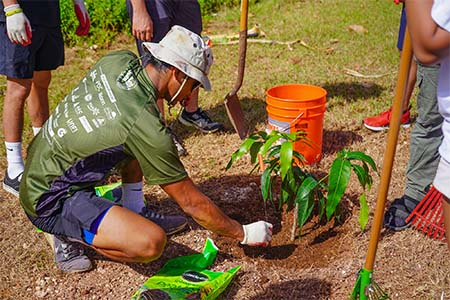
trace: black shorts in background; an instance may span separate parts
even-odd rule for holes
[[[35,26],[32,29],[32,43],[28,46],[23,46],[12,43],[8,38],[5,23],[0,23],[0,74],[13,78],[22,79],[32,79],[34,71],[54,70],[59,66],[64,65],[64,45],[60,26],[50,28]]]

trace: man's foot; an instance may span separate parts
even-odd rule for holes
[[[146,207],[144,207],[141,212],[140,215],[144,216],[147,219],[155,223],[163,229],[167,235],[172,235],[181,231],[185,228],[187,224],[187,220],[185,217],[176,215],[168,216],[155,212],[151,210]]]
[[[19,191],[20,181],[23,173],[21,173],[16,177],[12,179],[9,176],[7,171],[6,170],[3,182],[3,189],[8,192],[12,194],[17,197],[19,197]]]
[[[182,124],[195,127],[204,133],[210,133],[215,132],[223,128],[222,124],[217,122],[213,122],[210,118],[207,113],[200,108],[198,108],[195,112],[189,113],[184,108],[181,114],[180,114],[178,119]]]
[[[172,132],[170,132],[171,137],[176,147],[179,157],[187,155],[187,150],[186,150],[181,142],[176,135]]]
[[[407,228],[411,225],[411,221],[407,222],[405,220],[411,213],[417,205],[418,205],[419,201],[410,197],[404,194],[402,197],[394,200],[386,212],[384,216],[384,227],[394,231],[399,231],[403,230]]]
[[[365,127],[373,131],[382,131],[388,129],[389,127],[390,122],[392,113],[392,108],[388,110],[383,112],[378,115],[373,117],[369,117],[363,120],[363,123]],[[403,114],[401,118],[401,126],[404,128],[408,128],[411,124],[410,111],[408,108]]]
[[[85,255],[81,245],[75,242],[67,242],[60,239],[53,235],[54,245],[55,261],[59,269],[64,272],[68,273],[72,273],[88,271],[92,268],[92,264],[89,258]]]

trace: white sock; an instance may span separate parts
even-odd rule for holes
[[[35,127],[33,126],[32,128],[34,136],[36,136],[39,132],[41,129],[41,127]]]
[[[15,178],[24,171],[24,164],[22,156],[21,148],[22,144],[21,142],[5,142],[8,167],[7,169],[8,175],[11,179]]]
[[[137,213],[141,212],[142,208],[145,206],[144,201],[144,196],[142,188],[143,188],[143,182],[138,182],[136,183],[123,183],[122,186],[122,201],[123,207],[124,207]]]

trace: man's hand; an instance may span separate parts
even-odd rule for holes
[[[89,14],[86,8],[83,0],[73,0],[74,8],[77,18],[79,22],[79,26],[77,28],[75,33],[79,36],[84,36],[88,34],[89,33],[90,25],[90,19]]]
[[[31,30],[31,26],[29,21],[18,4],[14,4],[8,6],[4,8],[4,10],[6,17],[6,25],[7,33],[9,38],[13,43],[22,45],[23,46],[27,46],[31,44],[31,39],[32,35]]]
[[[133,17],[132,32],[133,36],[139,40],[144,41],[150,41],[153,37],[153,23],[151,18],[149,14],[145,11],[133,11]]]
[[[265,247],[269,245],[272,238],[272,231],[273,225],[267,222],[263,221],[259,221],[254,223],[243,225],[244,233],[244,240],[240,243],[252,246],[261,246]]]

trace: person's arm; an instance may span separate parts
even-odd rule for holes
[[[153,36],[153,23],[151,18],[147,10],[144,0],[130,0],[132,7],[133,12],[132,23],[132,33],[135,38],[142,41],[150,41]]]
[[[419,61],[425,64],[433,64],[439,61],[443,57],[447,57],[450,53],[449,47],[450,41],[450,33],[437,25],[435,21],[432,19],[431,12],[433,0],[405,0],[408,28],[411,38],[414,54]]]
[[[19,44],[23,46],[27,46],[31,44],[32,32],[30,23],[28,19],[23,12],[20,6],[16,0],[3,0],[4,11],[6,18],[6,26],[7,34],[12,43]]]
[[[196,222],[205,228],[221,235],[231,237],[245,244],[257,246],[266,246],[270,243],[272,232],[272,224],[261,221],[246,225],[242,225],[236,221],[230,218],[225,214],[205,195],[198,189],[189,177],[178,182],[169,184],[161,185],[165,192],[177,202],[186,213],[193,217]]]

